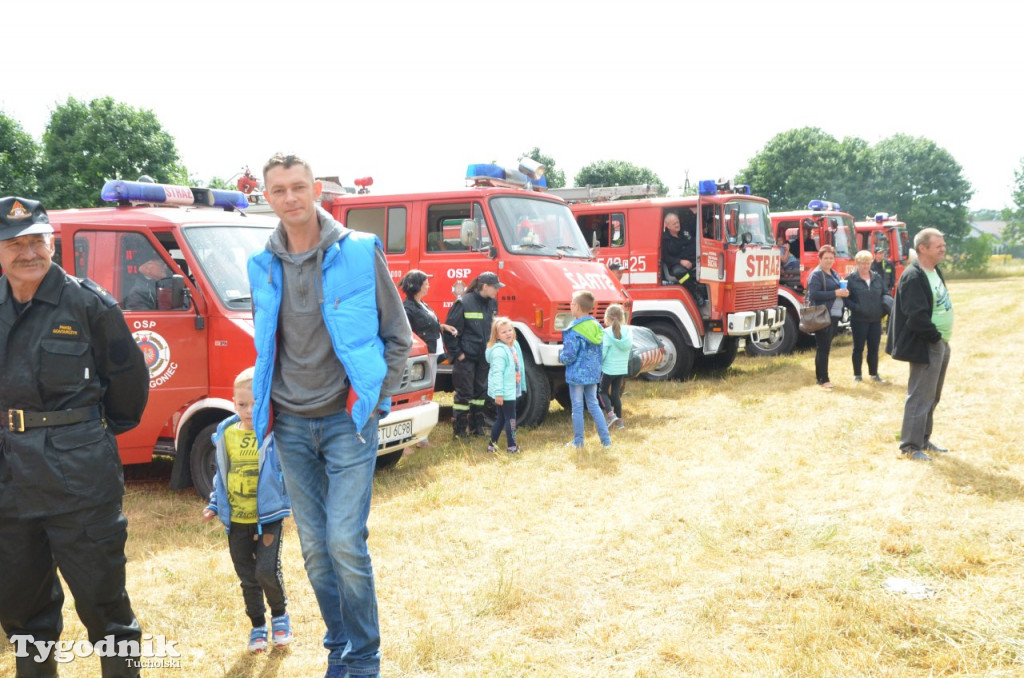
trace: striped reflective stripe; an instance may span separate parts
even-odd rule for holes
[[[467,404],[453,403],[453,410],[460,411],[469,411],[471,405]]]
[[[469,319],[483,319],[483,312],[464,312],[464,318]]]
[[[472,399],[474,400],[470,400],[470,404],[474,406],[478,406],[480,407],[484,406],[486,401],[483,399]]]

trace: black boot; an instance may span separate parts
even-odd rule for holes
[[[455,414],[453,420],[453,438],[463,438],[468,436],[469,420],[469,412],[462,411]]]
[[[485,432],[485,421],[483,412],[478,409],[471,412],[471,433],[475,436],[482,436],[489,435],[489,432]]]

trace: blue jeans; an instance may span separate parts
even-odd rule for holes
[[[324,639],[329,664],[344,666],[351,676],[376,676],[379,672],[381,655],[377,604],[372,566],[366,542],[368,536],[367,521],[370,507],[377,446],[377,417],[371,418],[361,433],[366,442],[360,442],[351,416],[344,411],[324,418],[308,418],[282,413],[277,415],[273,427],[287,490],[290,497],[307,573],[327,629]]]
[[[587,409],[594,420],[602,445],[607,446],[612,445],[606,420],[597,398],[597,384],[588,384],[586,385],[569,385],[572,411],[572,418],[574,433],[573,446],[582,447],[584,440],[584,416],[583,409],[585,400]]]

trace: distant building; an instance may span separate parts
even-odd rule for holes
[[[973,221],[969,223],[970,231],[967,237],[978,237],[983,234],[989,235],[993,238],[992,245],[992,254],[1002,254],[1006,252],[1007,248],[1002,238],[1002,231],[1008,223],[1005,221]]]

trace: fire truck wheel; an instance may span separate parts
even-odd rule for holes
[[[524,364],[527,388],[522,397],[518,407],[519,411],[517,419],[517,426],[536,426],[542,424],[547,414],[550,406],[551,396],[551,386],[548,376],[544,370],[535,363],[529,351],[524,351]]]
[[[204,499],[208,499],[213,489],[213,478],[216,470],[215,447],[211,439],[217,428],[217,423],[212,423],[200,430],[194,441],[190,453],[189,464],[193,487],[198,495]]]
[[[684,379],[690,374],[693,368],[695,357],[695,350],[685,343],[682,335],[672,324],[664,322],[654,322],[647,326],[658,336],[665,349],[665,356],[663,362],[652,370],[642,374],[641,378],[650,381],[664,381],[672,379]]]
[[[375,469],[378,471],[388,470],[396,466],[403,456],[404,449],[377,456]]]
[[[782,328],[773,336],[767,334],[761,335],[752,335],[746,342],[746,352],[752,356],[763,356],[784,355],[792,352],[795,346],[799,332],[797,320],[794,313],[787,312],[786,320]]]

